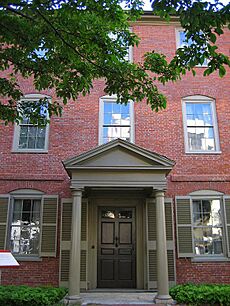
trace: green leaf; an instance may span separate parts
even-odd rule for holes
[[[224,66],[222,64],[219,68],[219,76],[222,77],[226,74],[226,70]]]
[[[216,41],[216,35],[214,33],[210,33],[209,36],[210,41],[213,43],[217,42]]]

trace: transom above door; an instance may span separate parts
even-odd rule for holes
[[[135,224],[135,208],[127,208],[99,207],[99,217],[98,228],[99,232],[98,239],[98,280],[97,278],[99,288],[135,288],[136,284],[136,247]]]

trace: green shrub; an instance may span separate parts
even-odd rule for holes
[[[67,292],[68,291],[64,288],[42,287],[17,286],[0,286],[0,305],[3,306],[51,306],[60,301],[64,297]]]
[[[230,285],[220,285],[202,284],[198,285],[190,284],[183,285],[178,285],[170,289],[170,294],[173,299],[177,301],[177,303],[181,303],[191,305],[213,305],[230,306]]]

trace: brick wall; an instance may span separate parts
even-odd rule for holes
[[[167,196],[185,195],[193,191],[201,189],[210,189],[219,191],[230,195],[230,168],[229,164],[230,156],[229,133],[230,127],[229,88],[229,73],[222,79],[215,73],[208,77],[202,77],[204,68],[196,68],[198,76],[194,77],[189,73],[176,83],[169,83],[165,86],[159,85],[163,93],[167,96],[168,102],[167,109],[156,113],[152,112],[149,106],[144,103],[135,104],[135,144],[164,155],[176,161],[176,165],[168,177],[168,187]],[[24,188],[38,189],[48,194],[58,194],[60,198],[70,197],[69,178],[63,167],[61,161],[93,148],[98,145],[98,126],[99,98],[104,95],[103,88],[103,81],[97,80],[94,84],[94,88],[89,96],[78,98],[77,102],[70,101],[65,107],[61,118],[52,118],[50,126],[48,153],[16,153],[12,152],[14,126],[1,124],[0,129],[1,140],[0,147],[0,195],[17,189]],[[215,98],[220,141],[221,154],[185,154],[181,98],[190,95],[204,95]],[[134,61],[141,61],[144,53],[153,50],[165,53],[169,59],[173,57],[176,47],[175,25],[138,25],[133,26],[133,31],[137,33],[141,39],[139,47],[134,49]],[[4,284],[17,283],[24,283],[32,285],[43,284],[58,285],[58,258],[43,258],[42,262],[22,262],[19,269],[3,271],[2,279]],[[179,283],[190,281],[199,282],[230,282],[230,263],[193,263],[188,259],[179,259],[177,263],[177,279]],[[220,50],[229,55],[230,31],[219,39]],[[31,80],[21,80],[22,87],[25,94],[35,93]],[[43,92],[55,99],[55,93],[51,91]]]

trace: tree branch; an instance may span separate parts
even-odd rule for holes
[[[71,49],[83,59],[87,61],[91,64],[103,71],[104,70],[110,71],[110,72],[114,73],[116,72],[105,67],[102,67],[86,57],[79,52],[76,48],[63,38],[63,36],[61,35],[59,30],[55,28],[49,20],[38,10],[37,9],[37,14],[41,16],[46,23],[50,26],[55,33],[60,39],[63,43]]]
[[[3,5],[2,7],[9,11],[14,12],[12,13],[16,13],[15,14],[30,20],[31,21],[35,20],[31,17],[26,15],[19,11],[14,9],[8,5],[9,6],[5,6]]]

